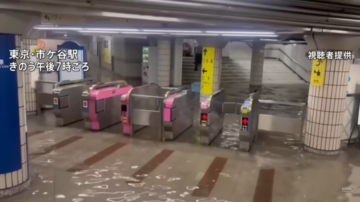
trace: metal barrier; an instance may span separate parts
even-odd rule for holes
[[[173,139],[192,125],[193,115],[193,105],[194,101],[191,99],[195,96],[190,90],[186,90],[183,88],[175,88],[161,87],[156,84],[150,84],[133,88],[128,94],[122,96],[122,114],[123,134],[125,135],[134,136],[135,132],[147,126],[158,128],[157,139],[161,141]]]
[[[45,81],[35,81],[35,87],[36,105],[36,114],[39,115],[41,114],[41,110],[47,106],[52,106],[53,104],[53,98],[52,89],[55,87],[56,83],[57,82]],[[48,86],[49,90],[47,92],[47,88]]]
[[[198,103],[195,97],[195,92],[188,90],[184,90],[184,88],[180,88],[168,91],[165,95],[164,108],[164,140],[173,140],[193,125],[194,119],[194,112],[195,104]]]
[[[285,105],[290,106],[301,107],[301,112],[300,116],[296,117],[286,117],[279,115],[264,114],[260,114],[259,120],[259,124],[258,126],[259,130],[270,131],[292,134],[300,134],[299,141],[302,142],[303,134],[303,128],[306,115],[307,105],[306,103],[296,103],[279,101],[267,100],[260,100],[258,101],[262,104],[270,104]]]
[[[157,84],[149,84],[142,86],[133,88],[127,95],[122,95],[122,115],[121,113],[123,128],[123,134],[133,137],[135,132],[147,126],[151,126],[158,129],[158,140],[163,141],[163,133],[164,129],[163,125],[164,95],[160,95],[161,89]]]
[[[240,121],[239,144],[239,150],[242,151],[249,151],[253,142],[254,142],[257,136],[258,130],[259,115],[260,111],[259,98],[259,92],[255,92],[255,93],[250,94],[250,96],[246,99],[241,107],[241,117]]]
[[[56,124],[59,126],[63,126],[83,119],[82,112],[82,94],[84,90],[88,89],[93,82],[91,79],[85,79],[81,80],[67,81],[69,80],[58,82],[53,90],[53,111],[56,118]]]
[[[209,98],[208,98],[203,102],[202,102],[200,107],[201,111],[200,116],[200,125],[199,132],[196,136],[196,140],[201,144],[209,145],[222,130],[224,119],[223,106],[224,102],[225,104],[226,94],[223,88],[215,93]]]
[[[114,81],[102,84],[96,84],[92,86],[87,90],[82,93],[83,101],[83,115],[85,123],[85,128],[88,129],[97,131],[105,128],[120,122],[121,120],[121,95],[128,93],[132,89],[132,85],[127,85],[125,81],[121,80],[122,81]]]
[[[252,144],[256,139],[258,134],[258,130],[267,131],[277,132],[291,134],[299,134],[299,142],[302,143],[303,131],[303,127],[304,121],[306,114],[306,103],[295,103],[279,101],[265,100],[260,100],[258,94],[252,94],[244,103],[241,109],[241,116],[239,142],[239,151],[250,151]],[[282,105],[302,107],[301,108],[302,113],[300,117],[286,117],[279,115],[266,114],[260,113],[260,104],[273,104]]]

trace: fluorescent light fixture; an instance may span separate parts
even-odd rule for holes
[[[335,30],[323,29],[323,32],[330,33],[346,34],[350,33],[349,32],[344,30]]]
[[[158,35],[167,34],[165,33],[157,33],[153,32],[149,33],[145,32],[121,32],[121,34],[131,34],[146,35]]]
[[[129,29],[123,28],[125,29],[117,28],[84,28],[84,30],[95,31],[117,31],[121,32],[121,31],[136,32],[140,30],[138,29]]]
[[[173,33],[202,33],[202,31],[196,30],[154,30],[150,29],[148,30],[146,29],[142,31],[147,32],[158,32]]]
[[[199,33],[171,33],[169,34],[174,35],[189,36],[219,36],[219,34],[213,34]]]
[[[278,37],[278,35],[271,35],[255,34],[222,34],[222,36],[229,37]]]
[[[273,35],[277,33],[273,32],[269,32],[253,31],[204,31],[207,33],[224,34],[237,34],[250,35],[254,34],[255,35]]]
[[[79,30],[83,30],[83,28],[77,27],[51,27],[35,26],[34,29],[41,30],[73,30],[77,31]]]
[[[102,16],[106,17],[121,18],[136,19],[147,20],[158,21],[175,22],[181,22],[181,20],[177,18],[167,17],[162,17],[147,15],[128,14],[123,13],[107,12],[101,12]]]
[[[97,30],[92,31],[86,30],[88,31],[80,31],[78,32],[85,33],[96,33],[111,34],[117,34],[120,32],[110,31],[95,31]]]
[[[260,39],[260,41],[280,41],[277,39]]]

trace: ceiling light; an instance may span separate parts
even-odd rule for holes
[[[196,30],[144,30],[142,31],[149,32],[158,32],[173,33],[202,33],[202,31]]]
[[[34,29],[41,30],[73,30],[77,31],[79,30],[83,30],[83,28],[77,27],[49,27],[35,26]]]
[[[132,19],[138,19],[147,20],[158,21],[175,22],[180,22],[181,20],[177,18],[167,17],[162,17],[146,15],[128,14],[123,13],[107,12],[101,12],[102,16],[107,17],[125,18]]]
[[[78,32],[85,33],[96,33],[111,34],[117,34],[120,32],[110,31],[95,31],[97,30],[92,31],[86,30],[88,31],[80,31]]]
[[[213,34],[199,33],[171,33],[171,35],[175,35],[190,36],[219,36],[219,34]]]
[[[241,34],[251,35],[253,34],[258,35],[262,34],[260,35],[273,35],[276,33],[272,32],[267,32],[251,31],[206,31],[206,33],[211,33],[226,34]]]
[[[164,33],[157,33],[153,32],[149,33],[145,32],[121,32],[121,34],[134,34],[147,35],[147,34],[152,35],[157,35],[166,34]]]
[[[140,30],[138,29],[129,29],[123,28],[125,29],[117,28],[84,28],[85,30],[94,31],[121,31],[136,32]]]
[[[272,35],[256,34],[221,34],[222,36],[231,37],[278,37],[278,35]]]
[[[280,41],[277,39],[260,39],[260,41]]]

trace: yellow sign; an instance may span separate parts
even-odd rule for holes
[[[324,82],[325,75],[326,61],[327,60],[313,60],[312,67],[311,78],[311,82],[309,83],[313,86],[323,86]]]
[[[206,126],[206,123],[208,122],[204,121],[201,121],[201,126]]]
[[[110,55],[109,45],[109,41],[105,41],[104,46],[104,57],[103,55],[104,59],[105,64],[106,63],[110,63],[110,57],[109,53]]]
[[[201,77],[201,94],[204,95],[212,95],[213,93],[213,80],[214,66],[215,52],[215,48],[211,47],[204,47],[203,50],[202,62]]]

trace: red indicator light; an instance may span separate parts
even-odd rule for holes
[[[57,105],[58,103],[58,98],[54,98],[53,101],[53,103]]]
[[[247,117],[243,117],[242,120],[242,124],[243,126],[247,126],[249,121],[248,122],[248,118]]]
[[[85,107],[85,109],[88,105],[87,101],[83,101],[83,107]]]
[[[203,121],[207,121],[208,117],[209,116],[205,113],[201,113],[201,120]]]

